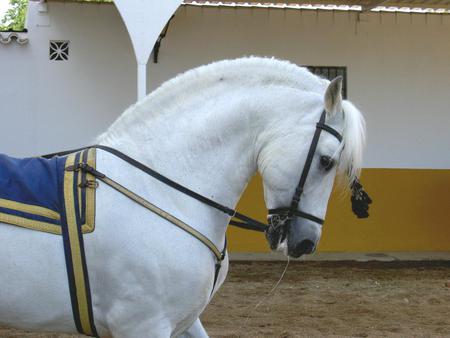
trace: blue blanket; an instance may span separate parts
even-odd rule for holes
[[[93,212],[95,191],[93,197],[91,189],[77,186],[78,184],[86,181],[86,174],[75,172],[69,172],[65,171],[67,156],[48,159],[38,157],[21,159],[0,154],[0,222],[61,235],[61,215],[64,209],[64,202],[66,197],[64,191],[64,181],[68,179],[67,175],[71,175],[74,187],[73,192],[73,199],[79,212],[78,216],[82,222],[83,232],[93,231],[93,219],[87,220],[87,211]],[[87,151],[76,153],[74,159],[77,163],[83,161],[96,161]]]

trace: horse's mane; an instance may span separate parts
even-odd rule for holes
[[[189,87],[189,93],[196,90],[210,86],[211,83],[216,83],[220,80],[233,81],[239,83],[248,85],[265,83],[266,84],[275,85],[279,84],[283,86],[310,92],[314,92],[323,94],[329,82],[311,73],[307,68],[298,66],[288,61],[279,60],[272,58],[256,57],[252,56],[229,60],[218,61],[189,70],[167,81],[145,98],[140,101],[137,105],[145,105],[149,102],[162,97],[170,93],[177,93],[184,94]]]
[[[147,96],[128,108],[97,141],[101,142],[118,134],[132,125],[149,123],[151,119],[159,117],[175,105],[181,105],[185,98],[195,92],[201,93],[203,89],[223,80],[239,83],[250,88],[255,84],[279,85],[317,94],[323,95],[330,81],[311,73],[307,68],[298,66],[292,63],[271,58],[255,57],[245,57],[237,59],[220,61],[195,68],[168,80]],[[349,101],[343,101],[344,117],[343,147],[340,162],[340,172],[349,178],[350,185],[359,174],[362,162],[362,151],[364,146],[365,126],[364,120],[360,112]]]
[[[194,92],[199,93],[219,81],[238,82],[251,88],[252,84],[259,84],[264,83],[274,85],[278,84],[309,92],[323,94],[329,82],[313,74],[303,67],[298,66],[287,61],[283,61],[272,58],[254,57],[245,57],[237,59],[218,61],[189,70],[165,82],[148,95],[129,107],[115,122],[107,131],[114,133],[117,126],[126,127],[157,117],[166,112],[179,102],[181,104],[185,98]],[[99,138],[104,139],[105,134]]]
[[[365,145],[365,136],[366,132],[365,127],[365,120],[360,112],[351,102],[344,100],[342,104],[344,113],[344,123],[342,149],[339,165],[339,173],[344,177],[348,179],[347,181],[350,186],[356,180],[360,173],[362,165],[363,152]]]

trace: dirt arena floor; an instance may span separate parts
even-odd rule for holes
[[[450,337],[450,262],[430,262],[426,263],[400,262],[383,263],[379,262],[362,263],[352,262],[291,262],[283,279],[276,290],[269,294],[284,270],[285,262],[233,262],[231,267],[228,279],[202,316],[203,323],[212,337],[278,337],[282,338],[299,337]],[[73,338],[78,336],[52,334],[48,335],[0,329],[0,338]]]

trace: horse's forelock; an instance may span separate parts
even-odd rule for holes
[[[366,134],[365,125],[365,120],[360,112],[351,102],[344,100],[342,105],[344,113],[344,124],[343,135],[342,150],[339,167],[339,173],[347,182],[350,185],[359,177],[362,165],[363,153],[365,145]]]

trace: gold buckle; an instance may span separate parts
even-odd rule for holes
[[[94,189],[98,188],[99,184],[96,180],[86,180],[86,181],[79,184],[79,188],[90,188]]]

